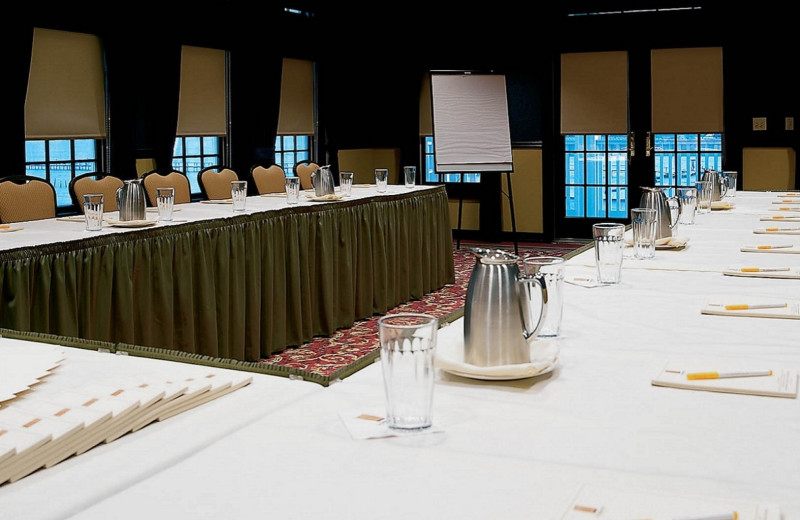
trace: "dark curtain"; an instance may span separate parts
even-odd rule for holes
[[[22,175],[25,171],[25,105],[33,39],[33,26],[23,23],[12,23],[2,31],[3,48],[6,49],[6,69],[8,73],[4,79],[4,84],[6,88],[3,98],[2,116],[3,122],[0,126],[0,150],[7,165],[5,175]]]
[[[277,129],[280,100],[282,57],[267,47],[256,46],[248,48],[240,45],[230,52],[230,113],[231,127],[229,133],[231,152],[231,166],[242,178],[248,175],[252,166],[256,164],[268,166],[275,162],[274,153],[274,145]]]
[[[179,37],[166,26],[162,27],[150,19],[146,24],[148,31],[158,34],[158,38],[148,38],[117,26],[105,33],[104,42],[106,57],[109,115],[111,123],[108,137],[110,145],[109,169],[111,173],[122,178],[136,178],[136,158],[154,158],[157,168],[163,170],[171,169],[173,149],[177,125],[180,78],[181,43]],[[134,22],[133,27],[142,27]]]

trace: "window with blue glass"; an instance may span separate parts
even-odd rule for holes
[[[627,136],[623,134],[593,134],[591,135],[564,135],[565,165],[565,216],[581,218],[628,218],[628,186]]]
[[[722,134],[716,133],[699,134],[692,133],[688,134],[654,134],[654,149],[655,169],[654,174],[655,186],[663,188],[667,195],[673,196],[677,187],[694,187],[704,169],[721,170],[722,154]]]
[[[440,183],[480,183],[480,173],[450,173],[440,174],[435,171],[435,161],[434,142],[432,136],[424,136],[423,141],[425,173],[425,182],[437,184]]]
[[[312,136],[308,135],[277,135],[275,142],[275,163],[283,168],[287,175],[292,175],[295,164],[301,161],[311,159],[311,152]]]
[[[199,171],[206,167],[224,163],[222,155],[223,143],[223,138],[215,136],[177,136],[175,142],[173,153],[172,168],[186,174],[190,183],[191,193],[195,195],[202,193],[197,178]]]
[[[72,205],[68,187],[71,180],[82,174],[100,170],[101,145],[103,140],[87,139],[59,139],[55,140],[29,140],[25,141],[26,165],[25,175],[38,177],[46,180],[55,188],[58,207],[66,207]]]

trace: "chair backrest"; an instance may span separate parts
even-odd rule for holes
[[[116,195],[117,189],[123,186],[123,181],[116,177],[99,172],[90,172],[76,177],[71,180],[68,187],[71,199],[81,212],[83,212],[83,196],[92,193],[100,193],[104,195],[104,211],[118,211]]]
[[[46,180],[36,177],[20,175],[18,176],[10,176],[0,179],[0,222],[6,223],[37,220],[56,217],[56,195],[54,187]]]
[[[306,160],[297,163],[294,168],[294,174],[300,178],[301,189],[312,189],[311,178],[311,173],[315,172],[319,167],[316,163]]]
[[[271,166],[267,167],[256,165],[251,168],[251,176],[254,181],[258,194],[275,193],[283,193],[285,190],[285,173],[282,167],[276,164],[272,164]]]
[[[184,173],[177,171],[173,171],[165,175],[160,174],[158,171],[154,170],[143,174],[143,183],[150,205],[154,207],[157,206],[157,188],[162,187],[174,187],[174,204],[191,203],[191,190],[188,177]]]
[[[238,176],[235,171],[227,167],[219,165],[215,165],[202,169],[198,174],[198,183],[204,197],[210,200],[229,199],[231,196],[231,181],[238,180]]]

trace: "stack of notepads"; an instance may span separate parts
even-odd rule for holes
[[[37,385],[65,362],[64,351],[62,347],[36,348],[8,345],[4,343],[0,351],[0,457],[0,485],[18,480],[42,468],[48,468],[70,457],[81,454],[102,443],[108,443],[157,421],[163,420],[212,400],[249,384],[253,377],[246,373],[184,364],[168,378],[164,372],[143,373],[135,377],[118,375],[110,379],[85,382],[75,387],[54,392],[37,392]],[[15,372],[14,376],[4,373],[2,366]]]

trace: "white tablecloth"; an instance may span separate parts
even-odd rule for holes
[[[775,194],[738,192],[735,210],[698,216],[696,225],[677,230],[691,240],[684,251],[659,251],[649,270],[644,262],[626,258],[621,285],[590,288],[567,284],[559,361],[553,373],[518,381],[479,381],[439,372],[435,389],[434,422],[441,431],[417,436],[354,441],[338,414],[353,411],[382,413],[383,389],[379,363],[329,387],[263,376],[242,390],[0,488],[0,519],[125,519],[401,518],[560,519],[580,485],[602,485],[678,496],[779,505],[784,520],[800,520],[800,400],[652,387],[650,381],[667,361],[749,359],[759,366],[800,368],[800,320],[706,316],[699,313],[706,299],[800,298],[800,281],[729,277],[713,270],[672,268],[738,264],[799,266],[800,256],[741,253],[738,247],[758,240],[752,232]],[[83,372],[107,358],[95,353],[75,352],[52,381]],[[567,275],[593,275],[590,251],[568,261]],[[258,400],[260,389],[280,385],[284,399],[272,388],[269,399]],[[441,342],[457,333],[458,321],[440,331]]]
[[[105,212],[104,217],[106,221],[101,231],[87,231],[82,216],[65,217],[9,224],[11,229],[22,228],[17,231],[6,232],[0,228],[0,251],[46,244],[82,240],[103,234],[132,232],[143,228],[118,227],[110,225],[109,221],[118,220],[119,212]],[[289,208],[284,194],[269,194],[261,196],[256,195],[247,197],[245,211],[234,213],[231,203],[194,202],[174,205],[173,221],[158,221],[158,213],[156,208],[148,207],[146,214],[147,219],[157,221],[156,226],[170,226],[199,221],[230,217],[238,215]],[[432,186],[421,185],[410,188],[398,185],[389,185],[385,193],[378,193],[375,185],[354,185],[351,195],[342,199],[344,201],[380,196],[387,196],[407,193],[413,190],[419,191],[430,190]],[[338,201],[312,201],[313,191],[300,191],[299,203],[294,207],[334,204]]]

